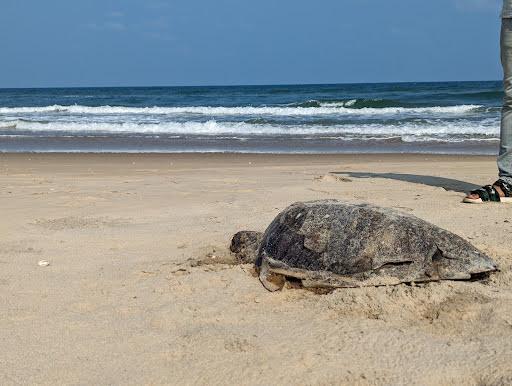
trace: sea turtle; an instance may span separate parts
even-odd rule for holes
[[[256,259],[260,281],[270,291],[281,290],[286,277],[300,280],[304,287],[331,288],[373,286],[445,280],[466,280],[478,278],[498,269],[492,259],[458,236],[414,216],[390,209],[366,204],[352,204],[334,200],[322,200],[309,202],[299,202],[290,206],[277,216],[264,233]],[[245,239],[238,234],[238,241]],[[253,234],[250,239],[256,240]]]

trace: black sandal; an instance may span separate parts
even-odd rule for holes
[[[477,199],[473,199],[468,197],[464,198],[463,202],[467,203],[478,204],[489,202],[512,203],[512,185],[500,179],[492,185],[487,185],[475,190],[471,191],[469,195],[477,195],[480,197]],[[500,195],[494,186],[499,187],[502,191],[505,197],[500,197]]]

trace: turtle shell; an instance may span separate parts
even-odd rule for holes
[[[260,268],[260,280],[270,290],[280,289],[283,283],[280,276],[295,277],[308,287],[350,287],[444,280],[464,280],[497,270],[496,264],[487,256],[461,237],[418,218],[395,210],[364,204],[350,204],[335,200],[316,201],[295,203],[279,214],[266,230],[259,250],[257,264]]]

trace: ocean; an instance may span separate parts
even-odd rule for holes
[[[496,154],[499,141],[500,108],[503,96],[501,81],[481,82],[396,83],[370,84],[243,86],[213,87],[52,88],[46,89],[0,89],[0,152],[233,152],[256,153],[431,153],[454,154]]]

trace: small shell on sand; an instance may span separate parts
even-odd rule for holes
[[[46,267],[50,265],[49,261],[43,260],[42,260],[38,262],[38,265],[41,267]]]

